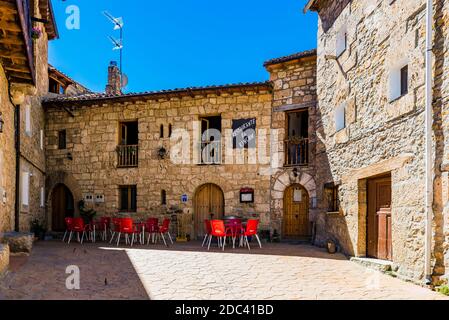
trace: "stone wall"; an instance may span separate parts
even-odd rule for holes
[[[28,173],[30,174],[29,206],[22,206],[22,199],[20,199],[20,231],[29,231],[31,222],[37,218],[42,224],[46,224],[45,205],[41,205],[41,189],[45,187],[45,176],[46,172],[45,165],[45,141],[42,144],[43,148],[41,148],[41,130],[45,139],[45,116],[41,101],[48,92],[48,40],[47,35],[44,31],[40,39],[34,41],[34,54],[36,73],[36,94],[32,96],[27,96],[24,103],[20,106],[21,120],[21,158],[20,160],[21,174]],[[31,131],[26,133],[25,120],[27,107],[30,107]],[[38,6],[36,2],[35,12],[38,12]],[[22,197],[22,191],[19,196]]]
[[[4,122],[3,131],[0,135],[0,218],[0,232],[7,231],[13,229],[14,225],[15,183],[15,154],[14,123],[14,107],[9,100],[8,89],[8,84],[3,70],[0,64],[0,111]]]
[[[424,113],[424,65],[425,35],[425,1],[420,0],[386,1],[361,0],[357,1],[329,1],[319,10],[318,55],[318,73],[317,88],[319,105],[317,111],[317,182],[319,191],[325,183],[332,182],[338,184],[341,204],[341,214],[327,214],[324,201],[320,203],[321,212],[319,219],[318,234],[321,242],[331,238],[349,255],[366,256],[366,178],[390,173],[392,177],[392,196],[393,260],[399,267],[399,272],[402,276],[417,279],[423,278],[424,248]],[[389,74],[400,62],[409,64],[409,90],[407,94],[393,101],[389,98]],[[347,30],[347,49],[336,59],[328,56],[336,56],[337,37],[341,30]],[[342,103],[345,107],[346,127],[336,133],[335,120],[335,111]]]
[[[282,230],[283,206],[284,191],[292,184],[301,184],[308,191],[310,200],[310,221],[315,221],[317,216],[316,210],[317,194],[315,179],[315,156],[316,136],[315,132],[316,110],[316,54],[299,59],[294,59],[272,65],[266,66],[270,74],[270,80],[273,84],[272,128],[277,131],[279,137],[278,154],[277,156],[279,160],[277,167],[272,175],[271,182],[271,216],[273,228],[280,232]],[[284,141],[288,139],[287,116],[287,111],[282,111],[289,108],[289,111],[308,110],[309,116],[309,164],[304,166],[293,166],[285,167],[285,146]]]
[[[173,134],[179,129],[185,129],[189,133],[192,159],[194,145],[197,141],[194,125],[203,116],[222,115],[222,132],[231,129],[233,119],[256,118],[257,130],[264,129],[269,133],[271,122],[271,95],[268,85],[263,91],[257,92],[250,88],[243,87],[239,90],[218,89],[211,93],[168,98],[164,97],[148,97],[142,101],[110,102],[94,102],[72,108],[69,112],[57,105],[47,107],[46,148],[47,169],[49,168],[47,189],[48,203],[51,203],[51,192],[56,184],[63,183],[67,185],[74,195],[75,204],[87,194],[104,195],[104,203],[86,204],[95,208],[99,215],[117,215],[119,204],[119,185],[137,185],[137,213],[132,216],[156,216],[164,210],[161,206],[161,190],[167,190],[167,207],[178,207],[185,212],[192,212],[195,192],[198,187],[207,183],[213,183],[219,186],[224,193],[226,214],[243,213],[260,215],[262,229],[270,226],[270,177],[267,170],[269,163],[264,165],[254,164],[227,164],[219,165],[173,164],[169,157],[163,160],[158,157],[158,151],[162,146],[168,151],[173,143],[168,137],[168,125],[172,125]],[[139,155],[139,168],[117,168],[117,148],[119,136],[119,122],[131,120],[138,121]],[[245,187],[253,188],[255,192],[255,204],[239,204],[239,190]],[[58,130],[67,130],[67,150],[58,150]],[[184,193],[189,196],[186,204],[181,204],[181,197]],[[160,125],[164,125],[165,138],[160,138]],[[49,206],[47,215],[51,221],[51,207]],[[243,156],[246,160],[248,151],[244,151]]]

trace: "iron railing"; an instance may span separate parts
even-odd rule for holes
[[[137,167],[138,165],[138,145],[118,145],[117,148],[118,162],[117,167],[122,168],[133,167]]]
[[[304,166],[308,165],[309,161],[309,138],[294,138],[285,141],[285,166]]]

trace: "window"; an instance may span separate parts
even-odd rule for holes
[[[222,155],[221,146],[221,138],[222,120],[221,116],[212,116],[208,117],[200,118],[201,124],[201,151],[200,149],[201,162],[199,163],[206,164],[220,164]]]
[[[44,132],[41,128],[40,133],[40,149],[43,150],[44,150]]]
[[[30,177],[30,173],[28,172],[23,172],[22,175],[22,186],[21,191],[22,205],[24,206],[28,206],[29,204],[29,191]]]
[[[162,123],[160,126],[160,138],[164,138],[164,126]]]
[[[338,193],[339,187],[333,183],[327,183],[329,184],[325,184],[325,195],[327,199],[328,208],[328,212],[339,212],[340,210],[339,194]]]
[[[28,105],[26,105],[25,110],[25,133],[29,136],[33,135],[32,134],[31,127],[31,107]]]
[[[337,34],[336,45],[336,56],[338,57],[344,53],[344,52],[347,48],[347,30],[346,26],[343,26]]]
[[[346,126],[346,105],[347,104],[343,103],[336,108],[335,113],[335,124],[336,132],[343,130]]]
[[[66,149],[66,130],[60,130],[58,133],[58,148],[62,150],[62,149]]]
[[[161,203],[162,205],[166,205],[167,204],[166,193],[166,192],[167,191],[163,190],[161,192]]]
[[[138,121],[133,121],[131,122],[123,122],[119,124],[120,128],[119,142],[117,148],[118,161],[117,166],[121,168],[128,167],[138,167],[138,144],[139,140],[138,135]]]
[[[170,139],[172,135],[172,124],[169,124],[168,131],[169,129],[168,136]]]
[[[407,63],[403,63],[398,65],[390,70],[389,79],[389,100],[392,101],[396,100],[401,97],[408,94],[409,88],[409,68]]]
[[[44,187],[41,187],[40,192],[40,207],[43,208],[45,207],[45,191]]]
[[[120,211],[129,212],[136,212],[137,210],[137,188],[134,184],[133,186],[121,186],[119,187],[120,197]]]
[[[65,89],[64,85],[63,85],[54,79],[50,78],[49,81],[49,91],[50,93],[61,94],[65,94]]]
[[[289,166],[302,165],[308,165],[308,151],[309,143],[308,139],[309,123],[309,113],[307,109],[306,110],[287,113],[287,118],[288,136],[286,141],[286,145],[285,149],[286,153],[286,161],[285,165]]]

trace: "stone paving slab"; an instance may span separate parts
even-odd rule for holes
[[[277,300],[284,299],[443,299],[447,297],[426,289],[365,268],[347,260],[342,254],[330,255],[320,249],[311,246],[282,244],[266,244],[263,249],[253,249],[250,254],[246,249],[229,249],[224,252],[213,247],[209,253],[198,243],[176,244],[168,249],[159,245],[127,247],[117,247],[99,243],[81,245],[74,243],[69,246],[60,242],[38,242],[26,261],[14,261],[19,258],[12,257],[10,273],[0,282],[0,299],[187,299],[217,299],[221,300],[252,299]],[[68,265],[77,265],[80,270],[80,290],[68,290],[65,285],[68,276],[65,272]]]

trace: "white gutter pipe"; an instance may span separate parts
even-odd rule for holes
[[[426,215],[425,232],[425,278],[426,284],[430,284],[432,281],[432,233],[433,211],[433,179],[432,146],[432,136],[433,114],[432,102],[433,100],[432,69],[433,29],[433,0],[427,0],[426,25],[426,52],[425,57],[426,63],[425,88],[426,92],[425,121],[425,177],[426,181],[425,186],[425,211]]]

